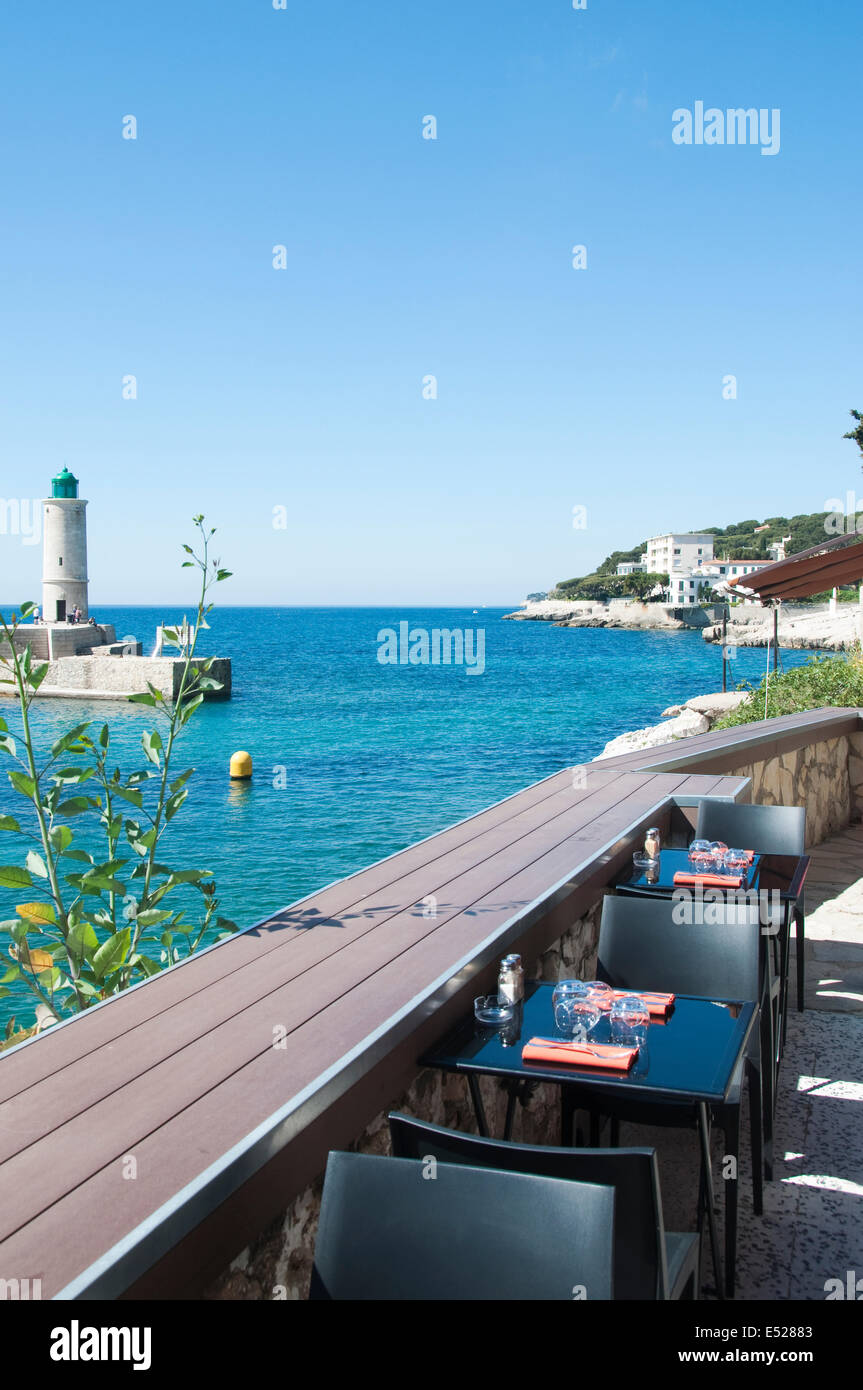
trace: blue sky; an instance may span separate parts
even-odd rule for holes
[[[858,67],[863,13],[855,0],[823,6],[776,0],[592,0],[579,12],[566,0],[335,0],[246,0],[135,5],[7,0],[0,22],[0,117],[4,197],[0,252],[0,428],[3,499],[39,497],[62,462],[79,475],[88,508],[92,603],[181,601],[188,591],[177,553],[198,510],[219,527],[222,557],[237,576],[219,597],[232,603],[512,603],[656,532],[815,510],[863,482],[855,446],[841,439],[851,406],[863,407],[858,319],[861,201]],[[781,110],[781,151],[766,158],[757,146],[675,146],[671,112],[696,103]],[[0,593],[8,600],[39,594],[40,548],[0,534]],[[572,269],[572,245],[587,245],[587,269]],[[572,529],[572,506],[587,506],[587,529]],[[437,117],[438,140],[421,138],[425,115]],[[722,399],[725,375],[737,376],[738,399]],[[125,375],[137,377],[137,400],[121,398]],[[137,140],[122,139],[122,118],[137,118]],[[438,399],[423,400],[422,381],[437,377]],[[287,247],[287,269],[272,268],[276,244]]]

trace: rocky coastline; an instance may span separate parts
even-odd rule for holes
[[[700,607],[680,608],[654,603],[629,602],[613,600],[609,603],[597,602],[547,599],[542,601],[526,602],[523,609],[504,615],[505,620],[552,622],[555,626],[577,628],[607,628],[630,630],[703,628],[711,622],[715,609],[707,610]]]
[[[604,628],[626,630],[668,630],[699,629],[705,641],[718,644],[724,641],[718,606],[676,608],[665,604],[614,601],[610,603],[547,599],[525,603],[521,610],[504,615],[507,620],[552,622],[555,626],[574,628]],[[863,638],[863,609],[857,604],[840,604],[833,614],[826,605],[812,608],[789,605],[780,609],[778,635],[780,647],[844,652],[852,648]],[[731,610],[724,639],[729,647],[766,647],[773,641],[773,612],[754,605],[745,605]]]
[[[614,757],[709,732],[718,719],[740,705],[749,695],[749,691],[734,691],[695,696],[681,704],[671,706],[662,712],[662,723],[621,734],[608,742],[596,760]]]
[[[858,604],[841,604],[833,614],[827,609],[809,610],[798,608],[780,609],[777,633],[780,648],[814,649],[830,651],[848,651],[860,641],[863,634],[863,611]],[[739,618],[736,614],[728,621],[724,639],[727,645],[735,647],[766,647],[773,639],[773,613],[755,608]],[[722,624],[706,625],[701,633],[705,641],[719,643],[723,641]]]

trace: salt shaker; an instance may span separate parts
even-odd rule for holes
[[[654,861],[659,858],[661,850],[661,833],[659,829],[655,827],[647,830],[644,845],[644,851],[646,856]]]
[[[524,999],[524,972],[520,954],[509,954],[501,960],[498,984],[498,995],[501,1002],[517,1003]]]

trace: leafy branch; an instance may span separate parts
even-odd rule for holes
[[[209,555],[213,533],[198,515],[199,549],[186,545],[184,567],[198,569],[200,578],[194,623],[187,630],[165,629],[165,640],[181,652],[176,692],[164,693],[148,682],[147,691],[129,699],[155,710],[162,726],[141,735],[146,765],[126,776],[110,765],[111,733],[106,723],[95,734],[89,721],[70,728],[53,743],[48,757],[37,756],[30,706],[49,670],[49,663],[34,664],[31,646],[20,629],[35,607],[28,602],[8,620],[0,613],[0,683],[12,687],[21,713],[17,739],[0,717],[0,752],[12,762],[6,773],[11,789],[28,804],[26,814],[0,813],[0,828],[22,844],[23,864],[0,864],[0,887],[37,898],[17,905],[15,918],[0,925],[11,938],[6,955],[11,963],[0,977],[0,997],[23,988],[35,1002],[37,1021],[26,1033],[93,1005],[181,958],[180,938],[186,955],[193,953],[211,928],[223,935],[236,930],[235,924],[218,915],[219,902],[210,869],[172,869],[158,854],[167,829],[187,799],[193,767],[174,775],[173,764],[178,738],[208,693],[222,687],[211,674],[214,658],[195,657],[199,636],[214,606],[208,594],[231,574]],[[202,900],[199,920],[188,923],[184,909],[163,905],[169,894],[183,888],[196,890]],[[101,830],[103,855],[91,852],[94,823]]]

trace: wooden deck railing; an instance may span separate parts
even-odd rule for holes
[[[417,1056],[491,983],[499,956],[516,948],[531,962],[593,904],[649,825],[708,795],[747,800],[746,780],[723,775],[724,769],[791,748],[860,730],[860,711],[820,711],[587,765],[582,777],[563,770],[451,828],[339,882],[0,1058],[0,1278],[41,1278],[44,1297],[193,1297],[322,1170],[328,1149],[346,1145],[415,1078]]]

